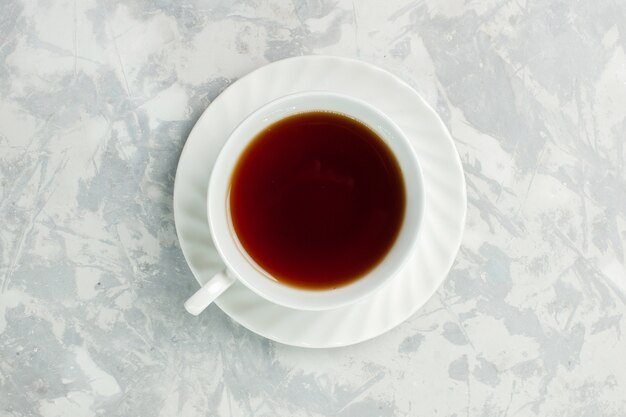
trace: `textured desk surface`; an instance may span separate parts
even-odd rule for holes
[[[202,2],[128,1],[1,1],[0,8],[0,416],[147,416],[200,415],[223,416],[624,416],[626,387],[626,5],[621,1],[402,1],[368,2],[294,1]],[[293,55],[322,53],[354,57],[385,67],[408,81],[436,108],[453,134],[466,171],[469,209],[463,246],[447,282],[417,314],[388,334],[346,349],[310,351],[275,344],[243,329],[214,307],[195,319],[184,312],[181,303],[198,287],[182,256],[175,233],[172,211],[172,188],[177,159],[192,125],[211,100],[238,77],[268,62]]]

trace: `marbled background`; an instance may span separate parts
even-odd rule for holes
[[[626,4],[621,0],[563,0],[291,1],[128,1],[0,0],[0,416],[358,416],[626,416]],[[192,125],[211,100],[238,77],[270,61],[301,54],[332,54],[354,57],[385,67],[408,81],[438,110],[454,137],[466,171],[469,210],[463,246],[448,280],[424,308],[404,324],[377,339],[349,348],[311,351],[275,344],[241,328],[214,306],[197,318],[184,313],[182,301],[197,288],[177,243],[172,212],[172,187],[178,157]]]

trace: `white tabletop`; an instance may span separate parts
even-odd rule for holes
[[[221,416],[622,416],[626,414],[626,141],[626,5],[618,0],[570,2],[543,1],[291,1],[219,2],[221,1],[0,1],[0,416],[151,416],[198,415]],[[352,347],[329,350],[309,350],[276,344],[243,329],[214,306],[197,318],[186,314],[181,303],[198,288],[178,247],[172,211],[172,187],[178,157],[191,127],[212,99],[237,78],[269,62],[304,53],[354,57],[384,67],[410,83],[439,112],[454,138],[466,171],[469,209],[463,246],[447,281],[418,313],[388,334]]]

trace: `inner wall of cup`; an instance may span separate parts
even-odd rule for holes
[[[402,168],[400,171],[405,193],[405,208],[399,232],[395,239],[393,244],[385,256],[369,271],[350,282],[334,289],[322,289],[318,290],[310,289],[305,290],[285,284],[276,278],[262,267],[251,257],[243,246],[234,228],[230,206],[230,197],[231,193],[232,179],[237,162],[250,143],[255,138],[268,127],[277,122],[285,118],[299,114],[311,112],[325,112],[337,114],[350,118],[359,122],[374,132],[387,145],[399,166],[400,162],[397,157],[397,153],[390,144],[391,142],[388,138],[389,132],[381,132],[382,128],[377,128],[359,118],[344,112],[314,107],[304,110],[300,109],[290,112],[281,113],[280,117],[273,118],[271,122],[265,123],[264,127],[258,130],[252,135],[248,139],[237,156],[235,162],[228,176],[228,182],[226,198],[226,213],[229,231],[233,239],[238,250],[250,265],[256,270],[269,279],[281,286],[300,291],[313,292],[335,291],[338,288],[345,288],[352,285],[378,270],[388,257],[395,249],[401,236],[406,222],[408,202],[406,198],[408,194],[407,189],[407,182]],[[267,115],[264,119],[268,119]]]

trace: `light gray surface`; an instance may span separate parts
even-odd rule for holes
[[[513,1],[257,2],[73,1],[0,1],[0,416],[147,416],[200,415],[223,416],[626,416],[626,269],[624,260],[626,236],[626,4],[622,1]],[[448,280],[424,308],[404,324],[375,340],[344,349],[312,351],[278,345],[244,330],[213,306],[197,319],[184,313],[182,303],[197,287],[177,244],[172,212],[172,188],[177,159],[190,129],[207,104],[232,81],[267,62],[294,55],[322,53],[356,57],[385,67],[415,86],[441,115],[453,134],[466,170],[469,210],[463,247]]]

